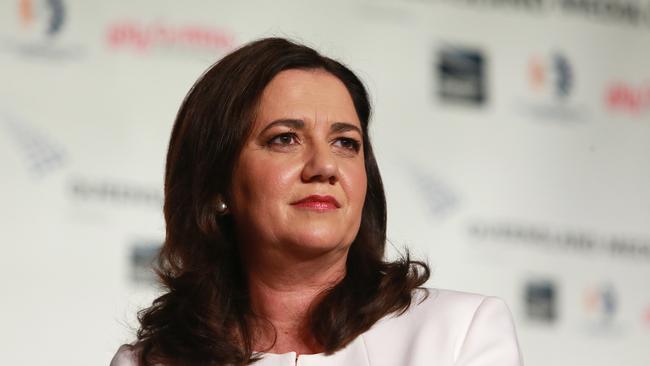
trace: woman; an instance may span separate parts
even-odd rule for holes
[[[309,48],[277,37],[253,42],[221,59],[195,84],[180,108],[170,140],[165,177],[166,240],[159,257],[159,274],[168,291],[139,314],[141,326],[135,344],[119,348],[111,366],[152,365],[412,365],[521,365],[513,324],[505,304],[498,299],[449,291],[421,289],[430,274],[426,264],[405,258],[392,263],[383,260],[386,230],[386,205],[382,183],[368,135],[370,107],[365,87],[349,69]]]

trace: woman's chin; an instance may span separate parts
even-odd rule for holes
[[[304,259],[309,258],[326,255],[337,252],[346,253],[350,243],[347,243],[339,237],[335,238],[331,236],[330,232],[329,235],[319,235],[312,233],[306,233],[298,236],[295,236],[288,242],[287,249],[296,254]]]

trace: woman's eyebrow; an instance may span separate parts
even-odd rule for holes
[[[350,123],[344,122],[336,122],[331,124],[330,130],[332,133],[336,133],[350,131],[355,131],[359,133],[359,135],[363,136],[363,134],[361,130],[355,125]]]
[[[303,129],[305,124],[306,123],[302,120],[298,119],[278,119],[268,124],[262,131],[263,132],[276,126],[285,126],[294,129]]]
[[[279,126],[283,126],[298,130],[300,129],[304,129],[305,123],[303,120],[297,119],[279,119],[270,123],[261,131],[262,133],[274,127]],[[337,133],[351,131],[356,131],[359,135],[363,136],[363,134],[359,127],[351,123],[345,122],[334,122],[330,127],[330,133]]]

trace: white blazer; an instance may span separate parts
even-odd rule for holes
[[[306,355],[298,355],[294,352],[279,354],[263,353],[261,360],[252,365],[259,366],[438,366],[519,366],[523,365],[512,317],[505,303],[498,298],[447,290],[433,289],[417,290],[411,307],[401,316],[390,315],[380,320],[370,329],[358,337],[347,346],[331,355],[320,354]],[[109,366],[137,366],[135,356],[128,348],[123,346],[118,351]]]

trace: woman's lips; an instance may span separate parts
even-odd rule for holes
[[[327,195],[324,196],[320,195],[311,195],[293,203],[291,205],[302,208],[315,210],[320,211],[332,210],[340,208],[340,204],[334,197]]]

